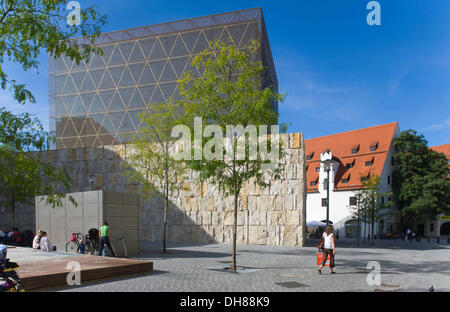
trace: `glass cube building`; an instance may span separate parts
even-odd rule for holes
[[[49,67],[50,130],[56,132],[56,149],[123,144],[128,142],[131,134],[139,131],[140,125],[139,114],[153,105],[159,105],[171,97],[177,99],[177,81],[185,71],[190,70],[197,74],[191,63],[193,57],[208,47],[209,42],[217,40],[240,47],[245,47],[252,39],[256,39],[261,43],[257,58],[261,60],[266,69],[264,76],[264,87],[269,87],[278,92],[278,83],[261,8],[244,10],[130,29],[101,34],[96,43],[102,48],[104,55],[93,55],[87,65],[84,61],[78,65],[67,58],[49,59]],[[273,103],[273,109],[278,112],[278,103]]]

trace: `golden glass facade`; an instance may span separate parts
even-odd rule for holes
[[[277,90],[277,80],[269,45],[261,9],[257,8],[161,24],[102,34],[96,43],[102,48],[104,55],[92,55],[89,64],[83,62],[79,65],[63,57],[55,61],[50,57],[49,68],[50,102],[50,130],[56,131],[56,148],[70,148],[119,144],[126,143],[132,133],[139,131],[140,123],[139,114],[154,105],[158,105],[171,97],[177,98],[177,81],[185,71],[190,70],[199,75],[191,65],[192,57],[204,50],[212,40],[219,40],[240,47],[247,45],[252,38],[262,42],[259,57],[267,68],[264,80],[266,86],[270,86]],[[277,111],[277,102],[273,108]]]

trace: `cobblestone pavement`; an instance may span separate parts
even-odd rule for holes
[[[355,248],[356,243],[339,241],[336,253],[336,275],[330,275],[328,268],[324,268],[321,275],[317,274],[315,242],[310,242],[306,248],[245,245],[238,246],[237,265],[246,268],[240,273],[227,272],[224,268],[231,263],[231,246],[223,244],[198,245],[194,244],[169,244],[168,254],[161,253],[159,245],[147,246],[147,250],[137,258],[154,260],[154,274],[82,284],[74,288],[47,289],[61,291],[148,291],[152,292],[179,291],[204,291],[247,292],[260,291],[264,292],[295,291],[360,291],[364,292],[379,291],[427,291],[432,285],[436,291],[450,291],[450,246],[446,244],[441,246],[431,243],[401,242],[376,243],[375,247]],[[366,278],[371,271],[366,266],[371,261],[379,261],[381,270],[381,285],[369,286]]]

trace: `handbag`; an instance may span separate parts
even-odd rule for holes
[[[317,246],[318,249],[322,250],[324,247],[324,240],[323,236],[322,236]]]
[[[320,265],[321,265],[323,258],[323,253],[321,252],[317,252],[316,264],[319,266]],[[327,253],[327,259],[325,263],[325,266],[330,266],[330,258]]]

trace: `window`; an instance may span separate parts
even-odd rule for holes
[[[430,223],[430,232],[434,232],[434,223]]]
[[[357,204],[357,197],[350,197],[349,200],[349,205],[352,206],[356,206]]]
[[[366,182],[368,180],[368,176],[364,176],[366,177],[361,177],[361,182]]]
[[[314,152],[306,156],[306,160],[311,160],[314,154]]]
[[[347,163],[346,165],[346,169],[350,169],[354,167],[355,161],[355,159],[353,159],[351,163]]]
[[[316,186],[316,181],[311,181],[310,184],[310,186]]]
[[[341,180],[342,184],[344,184],[348,183],[349,179],[348,178],[344,178]]]
[[[391,178],[389,174],[387,178],[389,179],[387,179],[387,183],[390,184],[391,182]]]
[[[358,153],[359,149],[360,146],[358,145],[356,145],[352,147],[351,150],[351,154],[355,154]]]
[[[320,167],[316,167],[316,172],[320,172]]]
[[[370,167],[372,165],[372,161],[366,161],[365,164],[366,167]]]
[[[378,146],[378,142],[372,142],[370,146],[370,151],[372,152],[377,150]]]

